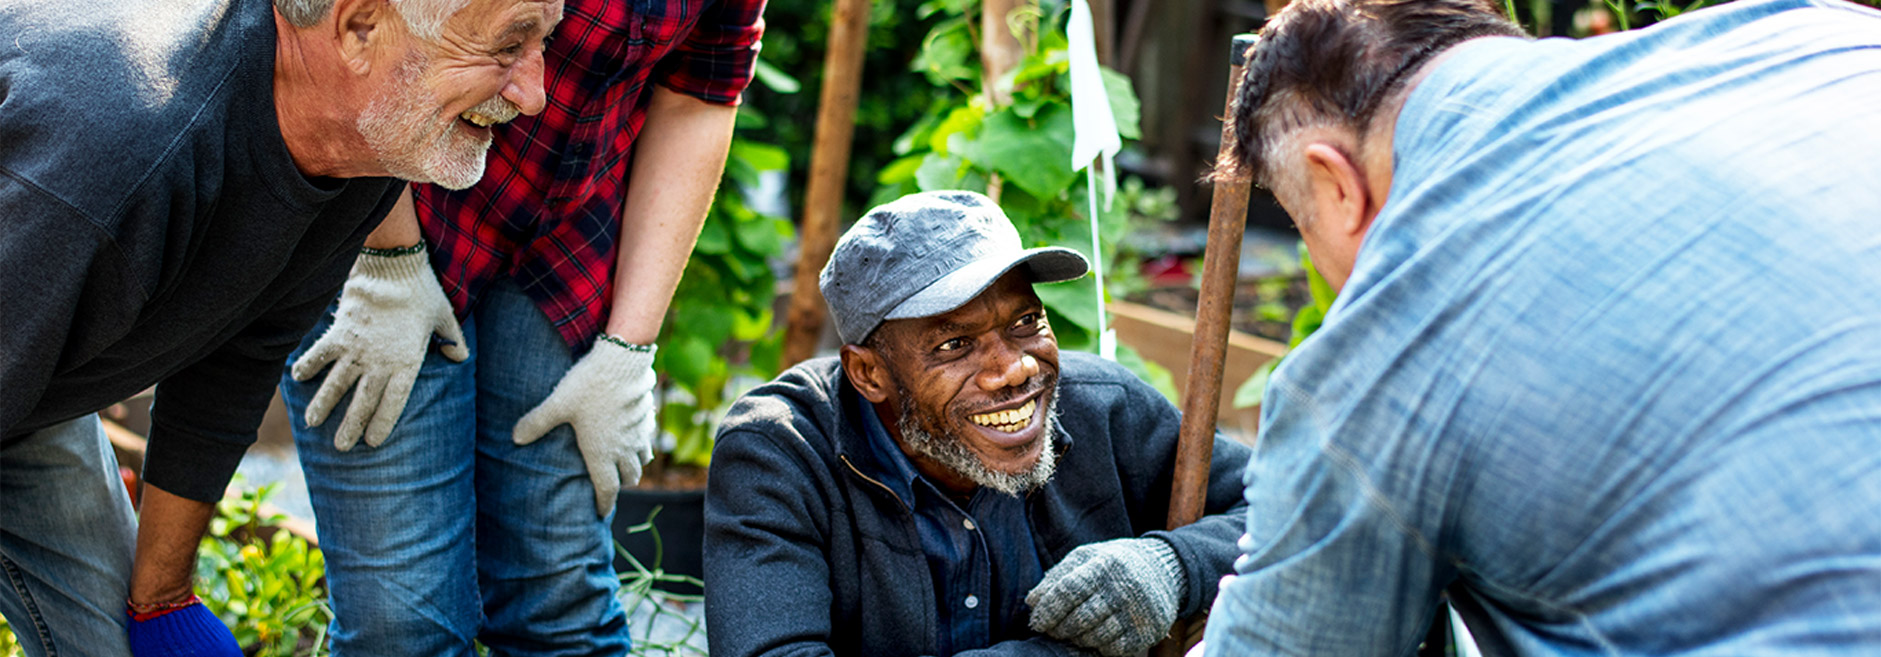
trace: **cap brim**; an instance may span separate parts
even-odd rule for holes
[[[1008,257],[983,259],[969,264],[943,277],[911,296],[886,314],[883,319],[903,319],[933,316],[954,310],[978,296],[1005,274],[1022,265],[1027,267],[1035,283],[1050,283],[1078,279],[1090,270],[1089,262],[1078,252],[1064,247],[1041,247],[1020,252]]]

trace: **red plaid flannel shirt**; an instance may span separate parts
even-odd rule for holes
[[[564,16],[547,48],[545,74],[546,110],[534,117],[524,116],[496,130],[484,178],[469,190],[455,191],[428,184],[414,185],[414,202],[436,272],[461,321],[483,290],[501,276],[511,276],[532,297],[572,348],[582,349],[604,329],[608,314],[632,147],[644,123],[654,83],[709,102],[734,106],[751,78],[761,36],[763,0],[566,0]]]

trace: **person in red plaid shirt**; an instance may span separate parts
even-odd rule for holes
[[[302,344],[282,381],[328,562],[334,655],[473,655],[473,638],[502,655],[622,655],[630,647],[626,615],[617,599],[609,520],[619,487],[636,483],[656,432],[652,345],[723,170],[740,94],[751,78],[762,29],[763,0],[569,0],[546,54],[547,110],[532,118],[501,107],[463,117],[474,126],[496,126],[488,169],[479,184],[461,191],[415,185],[366,244],[334,309]]]

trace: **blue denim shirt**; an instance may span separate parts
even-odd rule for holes
[[[1207,634],[1210,654],[1409,655],[1448,588],[1488,654],[1881,655],[1881,13],[1841,2],[1748,1],[1703,10],[1652,28],[1584,41],[1494,38],[1467,42],[1413,90],[1396,122],[1392,191],[1358,253],[1352,275],[1323,327],[1279,367],[1265,400],[1260,443],[1247,471],[1248,531],[1234,577],[1223,584]]]
[[[866,400],[849,390],[867,439],[878,459],[862,461],[865,474],[880,480],[912,510],[920,543],[932,577],[938,619],[940,655],[991,646],[996,642],[1037,636],[1029,627],[1030,609],[1024,601],[1026,594],[1043,579],[1043,570],[1027,519],[1024,499],[982,487],[971,496],[964,510],[944,491],[917,472]]]

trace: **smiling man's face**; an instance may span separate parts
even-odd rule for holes
[[[1023,269],[1007,273],[984,292],[961,307],[934,317],[885,321],[865,349],[878,359],[885,377],[878,389],[864,391],[884,414],[903,449],[925,476],[958,493],[985,486],[1016,495],[1046,483],[1053,469],[1051,449],[1059,363],[1057,345],[1040,302]]]
[[[537,114],[543,109],[543,42],[562,15],[561,0],[475,0],[444,23],[442,34],[435,41],[422,41],[407,35],[411,47],[395,62],[386,63],[392,72],[357,120],[359,131],[387,171],[396,177],[461,189],[472,186],[482,177],[485,155],[492,141],[490,125],[508,121],[521,114]]]

